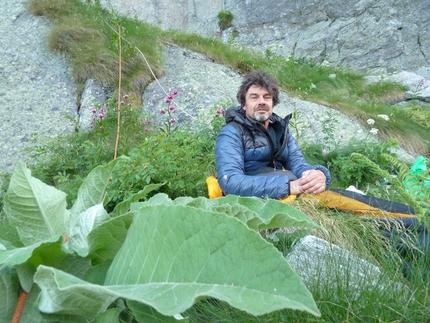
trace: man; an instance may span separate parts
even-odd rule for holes
[[[231,194],[243,196],[251,196],[275,198],[284,198],[291,194],[310,193],[318,194],[325,190],[330,181],[330,172],[323,166],[312,166],[308,164],[292,135],[289,131],[288,124],[291,114],[284,119],[273,113],[273,107],[279,103],[279,93],[277,81],[263,71],[253,71],[245,76],[237,94],[237,98],[241,106],[228,109],[226,115],[226,125],[222,128],[217,137],[215,151],[218,182],[224,194]]]

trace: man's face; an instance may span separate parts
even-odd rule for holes
[[[273,100],[272,96],[267,89],[256,85],[252,85],[248,90],[245,97],[245,106],[242,106],[246,113],[246,116],[251,120],[255,122],[259,122],[267,126],[269,118],[271,117],[273,110]]]

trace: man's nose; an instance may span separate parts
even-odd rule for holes
[[[259,104],[257,105],[265,104],[265,102],[264,97],[259,97],[257,103]]]

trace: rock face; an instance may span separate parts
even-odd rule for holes
[[[103,0],[100,2],[108,8],[108,1],[113,8],[121,13],[159,26],[166,29],[170,28],[199,34],[208,37],[214,37],[219,31],[217,14],[222,10],[229,10],[234,14],[233,27],[239,34],[234,40],[238,45],[263,51],[268,50],[275,54],[287,57],[306,58],[325,64],[348,66],[364,72],[370,70],[374,73],[390,73],[404,70],[415,71],[430,64],[430,0],[310,0],[285,1],[271,0],[264,1],[254,0],[181,0],[177,1],[167,0],[158,1],[146,0]],[[225,41],[231,41],[231,36],[226,36]],[[223,34],[232,35],[227,29]]]
[[[1,153],[0,164],[0,173],[4,171],[9,172],[13,170],[19,160],[28,160],[23,153],[24,149],[32,147],[35,143],[42,144],[48,139],[61,134],[72,133],[75,129],[75,122],[77,114],[76,99],[77,93],[76,86],[72,79],[70,66],[65,58],[48,51],[46,45],[46,37],[51,27],[47,20],[29,15],[26,11],[25,2],[10,0],[1,0],[0,5],[0,111],[0,149]]]

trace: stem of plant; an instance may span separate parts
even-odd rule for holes
[[[114,159],[118,158],[117,157],[119,141],[120,133],[120,128],[121,106],[121,92],[122,70],[122,54],[121,29],[119,24],[117,24],[118,30],[118,43],[119,67],[118,84],[118,88],[117,109],[117,129],[115,146],[114,155]]]
[[[28,294],[26,291],[22,290],[18,299],[17,305],[16,305],[14,314],[11,322],[14,323],[19,323],[23,312],[28,295]]]

